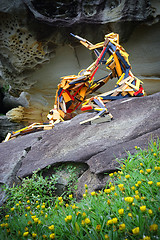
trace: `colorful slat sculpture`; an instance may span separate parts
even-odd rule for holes
[[[144,96],[144,91],[142,85],[142,81],[135,77],[131,71],[131,66],[128,59],[128,54],[120,44],[119,46],[119,34],[112,33],[105,35],[104,41],[96,44],[92,44],[87,40],[71,33],[71,35],[80,41],[80,43],[95,53],[96,59],[89,67],[80,71],[78,75],[72,75],[61,77],[61,81],[58,85],[58,87],[55,98],[54,108],[50,110],[49,114],[47,116],[49,122],[47,125],[36,123],[18,131],[8,134],[5,141],[9,140],[11,138],[30,132],[41,129],[48,129],[52,128],[55,124],[65,120],[70,119],[77,113],[81,111],[93,111],[98,113],[94,117],[84,121],[79,124],[92,123],[98,123],[112,120],[112,115],[107,111],[106,104],[111,101],[124,98],[133,97],[139,97]],[[112,90],[96,96],[85,99],[91,94],[96,91],[105,84],[112,78],[118,78],[115,88]],[[108,75],[100,79],[95,79],[95,75],[101,65],[106,65],[106,68],[111,71]],[[106,60],[106,53],[109,56]]]

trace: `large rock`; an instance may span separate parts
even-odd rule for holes
[[[99,186],[104,185],[105,173],[114,172],[118,167],[119,165],[115,158],[125,158],[127,155],[127,150],[134,154],[135,150],[135,146],[146,148],[150,139],[155,139],[160,136],[160,124],[159,120],[160,116],[160,93],[140,98],[130,98],[123,100],[111,102],[107,104],[109,112],[111,112],[113,116],[113,120],[111,122],[89,125],[80,125],[81,121],[94,115],[94,113],[84,113],[77,116],[71,120],[55,125],[54,129],[51,130],[38,132],[19,137],[16,139],[0,144],[0,180],[1,184],[12,184],[16,179],[25,177],[31,175],[35,171],[39,169],[45,169],[48,165],[55,167],[65,163],[78,163],[86,166],[87,174],[85,170],[79,179],[79,189],[81,189],[84,182],[92,184],[91,185],[92,190],[100,188]]]

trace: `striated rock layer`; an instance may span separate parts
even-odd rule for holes
[[[79,44],[78,41],[70,36],[70,31],[85,38],[94,43],[103,41],[104,35],[112,31],[116,32],[120,34],[120,41],[130,55],[130,61],[133,68],[133,73],[139,78],[144,81],[144,88],[148,94],[160,91],[160,70],[159,72],[160,57],[159,42],[160,34],[159,30],[160,26],[160,2],[157,0],[141,0],[137,1],[131,0],[116,0],[112,1],[98,0],[91,1],[83,0],[65,1],[61,0],[55,1],[20,0],[14,1],[9,0],[5,1],[2,0],[0,8],[0,27],[1,31],[0,38],[0,85],[9,85],[9,91],[12,96],[18,97],[23,91],[29,106],[25,107],[22,120],[26,122],[45,122],[47,113],[53,106],[55,91],[61,76],[71,74],[76,74],[82,69],[87,67],[94,59],[92,53]],[[111,80],[101,91],[106,91],[114,88],[115,80]],[[106,75],[105,69],[101,69],[98,73],[100,77]]]

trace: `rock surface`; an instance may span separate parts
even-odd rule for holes
[[[109,112],[114,116],[113,121],[104,123],[89,125],[79,125],[81,121],[91,117],[94,113],[85,113],[78,115],[74,118],[72,120],[57,124],[52,130],[38,132],[19,137],[16,139],[0,144],[0,183],[10,185],[20,177],[21,178],[31,175],[35,171],[39,169],[44,169],[49,165],[55,168],[61,164],[68,163],[75,163],[85,165],[87,170],[84,171],[78,179],[78,194],[81,196],[84,182],[89,185],[90,190],[101,189],[107,177],[104,173],[114,172],[118,167],[118,162],[114,159],[119,158],[124,158],[127,156],[127,152],[134,153],[135,151],[135,146],[146,148],[150,139],[155,139],[160,136],[160,124],[159,120],[160,116],[160,92],[152,95],[140,98],[130,98],[123,100],[111,102],[107,104]]]

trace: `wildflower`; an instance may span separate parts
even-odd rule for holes
[[[139,195],[135,195],[135,199],[138,200],[140,199]]]
[[[64,205],[67,207],[69,207],[69,204]]]
[[[142,195],[141,200],[145,200],[145,196],[144,198]]]
[[[29,233],[30,232],[24,232],[23,235],[25,237],[27,237]]]
[[[11,208],[11,211],[14,211],[15,208],[13,208],[15,207]]]
[[[121,191],[125,190],[124,189],[124,184],[119,184],[118,186]]]
[[[85,221],[83,219],[81,222],[82,225],[85,225]]]
[[[49,230],[54,231],[54,225],[52,225],[48,227]]]
[[[138,149],[137,145],[136,147],[135,145],[135,149]]]
[[[115,189],[115,186],[113,186],[109,189],[112,191],[116,190]]]
[[[154,212],[150,209],[149,208],[148,212],[151,216],[153,213]]]
[[[72,199],[73,197],[72,193],[71,195],[70,193],[69,198]]]
[[[140,173],[143,174],[145,172],[142,170],[140,170]]]
[[[135,190],[135,186],[130,187],[133,189],[131,190]]]
[[[104,189],[104,192],[108,194],[111,192],[111,189]]]
[[[135,193],[137,196],[139,194],[138,190],[136,190]]]
[[[39,209],[40,207],[40,205],[36,205],[38,206],[35,208]]]
[[[51,233],[53,234],[50,234],[50,239],[55,239],[55,233]]]
[[[91,192],[91,195],[94,196],[97,194],[95,192]]]
[[[88,189],[87,183],[86,185],[85,183],[85,188]]]
[[[45,208],[45,204],[44,203],[41,207],[43,210]]]
[[[126,175],[125,178],[128,179],[130,178],[130,175]]]
[[[38,220],[38,218],[35,218],[33,219],[35,223],[38,223],[39,218]]]
[[[30,200],[27,200],[27,203],[30,203]]]
[[[72,215],[68,215],[65,219],[65,222],[70,222],[72,219]]]
[[[76,213],[77,216],[82,213],[79,211]]]
[[[43,216],[44,213],[42,209],[40,212]]]
[[[153,181],[149,181],[148,184],[151,185],[153,184]]]
[[[42,238],[45,239],[48,237],[46,235],[42,235]]]
[[[143,166],[143,163],[140,163],[140,166]]]
[[[25,217],[27,217],[27,214],[25,214]]]
[[[157,182],[157,186],[160,187],[160,182]]]
[[[114,195],[117,196],[119,195],[115,192]]]
[[[160,167],[156,166],[155,165],[154,169],[160,171]]]
[[[30,225],[33,223],[30,221],[29,220],[27,224]]]
[[[30,206],[27,206],[26,209],[29,210],[30,210]]]
[[[125,197],[124,200],[129,203],[132,203],[134,199],[133,197]]]
[[[21,233],[22,232],[18,231],[18,235],[21,235]]]
[[[38,205],[38,200],[36,202]]]
[[[118,212],[121,216],[122,215],[124,214],[124,209],[119,209]]]
[[[152,155],[156,157],[158,155],[155,153]]]
[[[106,233],[104,237],[105,237],[105,240],[109,240],[109,237]]]
[[[122,231],[125,229],[125,224],[123,223],[119,225],[119,230]]]
[[[41,224],[41,220],[38,220],[38,224]]]
[[[153,145],[156,146],[156,142],[154,142]]]
[[[88,192],[87,188],[85,191],[86,195]]]
[[[140,186],[136,183],[135,186],[138,187]]]
[[[86,224],[90,224],[90,222],[91,222],[89,218],[85,218],[85,220],[84,220]]]
[[[58,200],[61,201],[64,199],[62,197],[58,197]]]
[[[137,228],[132,229],[132,233],[135,235],[138,235],[139,233],[139,227],[135,227]]]
[[[151,172],[151,169],[146,169],[146,172],[149,173]]]
[[[32,237],[34,238],[38,235],[36,233],[32,233]]]
[[[107,200],[108,205],[110,205],[111,204],[110,200]]]
[[[143,212],[147,211],[146,210],[146,206],[144,205],[145,206],[140,206],[140,210]]]
[[[18,202],[16,205],[17,206],[19,206]]]
[[[96,227],[96,231],[100,231],[101,229],[101,225],[99,223]]]
[[[137,184],[139,185],[143,182],[140,181],[138,181]]]
[[[148,236],[146,236],[141,240],[150,240],[152,239]]]
[[[157,224],[154,224],[150,225],[150,226],[149,230],[152,231],[157,231],[158,229],[158,225]]]
[[[113,218],[112,221],[115,225],[118,221],[118,219],[117,218]]]
[[[72,206],[72,209],[76,209],[77,208],[75,204]]]
[[[107,221],[107,226],[110,225],[114,224],[113,223],[112,219],[111,219]]]
[[[21,204],[21,201],[19,201],[19,204]]]
[[[5,218],[9,218],[9,215],[5,215]]]
[[[111,173],[109,175],[110,177],[114,177],[112,176],[115,174]]]
[[[84,211],[82,214],[83,219],[84,218],[86,217],[86,213]]]
[[[63,205],[63,200],[61,201],[59,201],[59,205]]]
[[[128,216],[131,217],[132,217],[132,213],[128,213]]]
[[[2,223],[1,226],[2,228],[5,227],[5,223]]]

